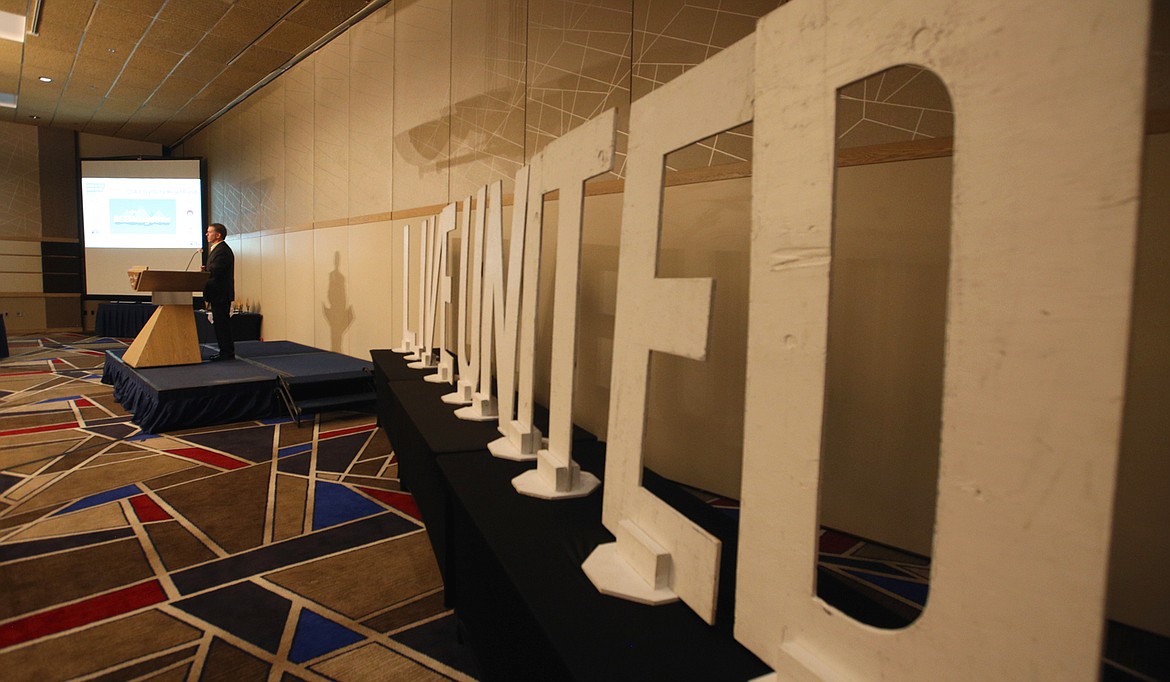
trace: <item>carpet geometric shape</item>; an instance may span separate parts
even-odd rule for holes
[[[358,487],[360,491],[420,521],[423,519],[412,494],[364,487]]]
[[[247,467],[248,463],[204,448],[194,447],[183,447],[166,450],[171,453],[225,470],[233,470]]]
[[[303,533],[304,525],[305,506],[307,498],[308,480],[299,477],[278,474],[276,480],[276,496],[274,506],[274,515],[273,540],[278,541],[294,537]]]
[[[426,620],[446,610],[444,591],[440,590],[421,598],[398,605],[394,608],[362,621],[363,625],[379,632],[386,633],[400,629],[410,624]]]
[[[30,511],[21,513],[13,514],[0,518],[0,532],[6,529],[14,528],[47,516],[62,505],[51,506],[40,508]]]
[[[382,512],[382,507],[343,485],[321,481],[316,481],[312,530],[318,530]]]
[[[35,499],[35,494],[50,485],[57,477],[51,474],[30,477],[25,479],[13,486],[6,492],[6,496],[9,500],[23,502],[29,499]],[[26,504],[26,506],[35,507],[49,506],[65,500],[54,500],[48,503]],[[18,468],[9,469],[14,473],[24,473]]]
[[[311,452],[306,451],[301,453],[285,457],[278,460],[278,471],[285,473],[303,476],[308,476],[311,463]]]
[[[236,456],[257,463],[271,459],[272,451],[274,426],[257,426],[255,427],[228,429],[183,435],[185,440],[217,450],[231,453]]]
[[[263,542],[263,523],[267,507],[270,464],[260,464],[204,478],[157,491],[158,495],[178,513],[190,521],[224,549],[232,553],[258,546]]]
[[[268,545],[172,574],[174,584],[182,594],[191,594],[247,577],[268,573],[330,555],[341,553],[381,540],[418,532],[419,526],[395,514],[385,512],[379,515]]]
[[[61,512],[34,524],[22,532],[8,537],[5,541],[24,540],[69,534],[74,534],[125,527],[128,523],[120,505],[102,505],[85,509],[63,516]]]
[[[36,642],[28,646],[0,651],[0,671],[20,671],[20,680],[42,680],[69,679],[86,675],[122,661],[134,660],[199,639],[204,633],[154,609],[103,623],[63,636]]]
[[[165,601],[166,596],[157,580],[149,581],[14,620],[0,626],[0,649],[106,619]]]
[[[23,478],[16,476],[5,474],[0,474],[0,494],[2,494],[14,485],[23,480]]]
[[[53,515],[58,516],[89,508],[136,495],[141,494],[142,490],[136,485],[131,484],[83,498],[59,511]]]
[[[57,332],[50,337],[12,338],[14,357],[0,362],[0,641],[20,643],[0,649],[0,680],[82,679],[105,682],[126,678],[155,682],[323,679],[300,666],[348,655],[371,629],[337,611],[268,593],[251,578],[322,563],[342,572],[318,572],[316,588],[387,633],[401,631],[447,611],[433,558],[423,561],[422,578],[392,574],[402,568],[367,549],[400,539],[406,565],[421,559],[410,555],[430,549],[420,523],[410,516],[412,497],[401,492],[390,441],[369,413],[324,412],[298,426],[285,417],[153,434],[144,434],[101,381],[106,348],[124,349],[130,342]],[[339,663],[339,680],[347,667],[368,679],[467,679],[445,656],[389,645]],[[342,557],[354,553],[358,567],[349,569]],[[167,583],[175,585],[179,596],[167,599]],[[335,482],[308,487],[326,477]],[[390,669],[377,668],[386,655]],[[356,492],[355,484],[375,492]]]
[[[138,495],[130,498],[130,502],[137,518],[144,523],[168,520],[172,518],[170,514],[163,509],[156,501],[146,495]]]
[[[366,617],[387,605],[404,601],[413,596],[442,588],[441,577],[425,532],[416,532],[399,538],[393,538],[348,552],[323,558],[266,575],[267,579],[312,601],[356,620]],[[321,576],[346,576],[346,580],[323,580]]]
[[[413,682],[447,682],[450,678],[435,672],[412,660],[383,646],[371,643],[327,660],[312,667],[314,671],[332,679],[343,680],[369,679],[372,674],[386,680],[409,680]]]
[[[122,439],[136,432],[138,428],[132,424],[124,423],[112,423],[103,425],[88,425],[84,428],[88,431],[115,439]]]
[[[298,454],[311,452],[312,448],[312,443],[300,443],[297,444],[279,448],[278,453],[278,457],[282,458]]]
[[[349,470],[350,474],[361,476],[377,476],[386,463],[387,457],[383,456],[372,459],[358,459]]]
[[[140,481],[174,472],[191,466],[189,462],[165,455],[156,455],[126,462],[120,462],[97,468],[78,470],[59,480],[27,500],[25,504],[31,506],[43,506],[58,502],[83,498],[130,485]]]
[[[38,461],[50,456],[57,456],[72,449],[76,445],[83,442],[86,438],[74,438],[72,433],[62,434],[62,438],[48,442],[12,447],[10,443],[5,443],[6,447],[0,450],[0,469],[10,469],[21,464]]]
[[[250,680],[267,680],[271,666],[247,652],[219,638],[214,638],[209,648],[199,679],[201,680],[231,682]]]
[[[107,444],[106,440],[95,437],[91,437],[65,454],[50,466],[44,469],[43,473],[53,473],[70,470],[92,458],[96,451]]]
[[[135,534],[132,529],[128,527],[119,528],[20,542],[12,542],[10,535],[0,546],[0,563],[26,558],[50,554],[77,548],[100,544],[123,538],[131,537]]]
[[[306,609],[301,612],[297,625],[288,659],[299,664],[320,656],[365,639],[364,636],[331,620]]]
[[[377,429],[372,437],[359,457],[359,461],[391,455],[393,449],[386,433],[383,429]]]
[[[318,470],[339,473],[345,472],[356,458],[369,438],[368,431],[319,441],[317,466]]]
[[[128,538],[107,543],[0,565],[0,585],[4,586],[4,599],[0,600],[0,621],[12,617],[139,582],[155,576],[136,539]]]
[[[176,521],[146,524],[145,531],[150,541],[167,571],[175,571],[214,559],[217,555],[202,542]]]
[[[203,594],[174,602],[174,606],[269,652],[275,653],[278,649],[287,618],[291,609],[291,601],[273,593],[251,582],[242,582]]]
[[[186,673],[199,648],[193,646],[159,656],[122,668],[117,671],[119,679],[130,680],[149,680],[149,682],[165,682],[170,679],[178,682],[186,680]],[[107,676],[96,678],[103,682],[112,681],[113,677]],[[176,668],[170,667],[181,661],[188,661],[187,665],[181,665]],[[149,674],[161,670],[171,668],[156,675]]]
[[[143,487],[155,490],[172,487],[187,482],[208,477],[219,472],[219,470],[203,465],[192,464],[188,468],[169,474],[149,479],[142,482]]]

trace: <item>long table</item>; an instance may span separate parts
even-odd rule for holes
[[[408,370],[402,357],[389,351],[373,351],[380,420],[394,446],[402,482],[415,496],[442,571],[448,605],[454,608],[466,640],[478,656],[482,676],[489,680],[541,679],[546,680],[703,679],[750,680],[770,670],[732,637],[736,540],[735,523],[650,470],[645,470],[643,485],[723,541],[719,603],[714,626],[708,625],[682,603],[650,607],[601,594],[581,571],[581,563],[597,545],[614,539],[601,523],[601,490],[578,500],[546,501],[520,495],[511,487],[512,478],[535,465],[493,458],[485,446],[496,434],[495,425],[460,421],[439,397],[453,387],[419,381],[427,372]],[[604,480],[605,444],[578,428],[574,440],[574,457],[583,468]]]

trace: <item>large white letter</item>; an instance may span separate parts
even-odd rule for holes
[[[543,158],[541,180],[532,200],[539,204],[544,193],[559,189],[559,195],[551,367],[549,448],[538,451],[537,468],[513,479],[514,486],[521,493],[546,499],[579,497],[590,493],[600,483],[596,476],[584,471],[572,460],[572,415],[578,323],[578,293],[584,188],[585,181],[612,168],[615,128],[615,111],[610,110],[549,144],[541,154]],[[534,295],[532,310],[521,309],[525,326],[522,335],[522,358],[531,365],[535,360],[533,353],[537,303]],[[532,393],[530,380],[526,392],[522,383],[520,404],[531,425]],[[539,253],[541,226],[539,220],[529,228],[529,247]],[[538,289],[534,276],[532,290]]]
[[[434,242],[435,225],[433,219],[424,219],[421,226],[419,261],[417,280],[417,304],[414,352],[406,358],[414,361],[407,366],[416,369],[434,368],[435,363],[426,331],[428,324],[428,304],[430,288],[430,270],[432,266],[431,252]]]
[[[463,217],[461,223],[462,238],[461,243],[458,322],[457,321],[458,379],[455,392],[442,396],[444,403],[458,405],[469,405],[478,386],[479,358],[479,338],[480,298],[483,278],[482,263],[486,192],[486,186],[476,193],[476,213],[474,236],[471,229],[471,196],[463,201]],[[471,243],[475,244],[474,257],[471,256]]]
[[[1109,537],[1126,363],[1142,133],[1148,3],[1110,0],[895,0],[879,3],[850,0],[793,1],[759,23],[745,440],[735,635],[787,680],[1097,680],[1099,675]],[[929,601],[919,619],[902,630],[881,630],[861,624],[816,596],[815,581],[833,198],[836,91],[857,79],[902,63],[931,68],[949,88],[956,113],[951,244],[938,498]]]
[[[497,181],[480,191],[477,197],[480,214],[477,218],[475,233],[474,271],[472,284],[471,351],[473,357],[468,367],[468,374],[479,374],[466,377],[466,385],[471,391],[468,401],[470,406],[456,411],[456,417],[473,421],[489,421],[497,418],[497,404],[491,392],[493,353],[493,320],[497,321],[496,334],[502,335],[504,327],[502,253],[502,182]],[[516,201],[522,204],[526,197],[519,187],[521,176],[526,183],[526,168],[517,177]]]
[[[448,269],[449,236],[456,228],[457,203],[452,202],[445,207],[439,217],[436,235],[434,269],[432,275],[432,292],[429,297],[431,323],[427,330],[430,335],[428,342],[430,346],[438,351],[437,373],[424,377],[425,381],[436,383],[454,383],[454,360],[447,348],[447,331],[448,309],[451,301],[452,287],[452,279]]]
[[[631,110],[630,143],[619,262],[603,520],[618,541],[600,546],[587,558],[583,568],[601,592],[653,604],[681,599],[709,623],[714,622],[721,542],[642,487],[642,449],[646,418],[647,389],[651,351],[657,351],[699,360],[705,359],[714,282],[709,278],[658,278],[656,274],[660,230],[665,154],[751,120],[754,38],[750,36],[635,103]]]
[[[409,312],[410,258],[410,225],[403,225],[402,254],[401,303],[401,319],[402,335],[399,347],[392,350],[401,354],[409,354],[414,352],[415,334],[409,327]]]
[[[481,297],[479,362],[480,374],[477,392],[473,395],[471,406],[455,411],[458,418],[475,421],[489,421],[498,417],[497,409],[502,408],[500,431],[505,434],[504,423],[510,422],[514,414],[516,342],[525,229],[529,167],[524,165],[516,174],[507,288],[505,292],[502,256],[502,183],[496,182],[489,187],[492,208],[487,221],[484,245],[483,286]],[[492,454],[503,457],[518,453],[506,439],[488,444]],[[493,357],[500,397],[499,405],[491,392]],[[500,350],[495,352],[497,342]]]

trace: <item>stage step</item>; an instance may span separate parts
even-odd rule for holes
[[[318,413],[331,410],[356,410],[360,411],[372,409],[376,402],[376,393],[374,388],[372,371],[364,370],[360,372],[349,372],[324,378],[320,377],[308,377],[298,378],[278,377],[278,392],[290,415],[299,427],[303,418]]]

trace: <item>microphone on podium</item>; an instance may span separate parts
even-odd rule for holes
[[[195,250],[195,251],[190,258],[185,270],[189,270],[190,266],[193,261],[195,256],[201,253],[204,249],[200,248]]]

